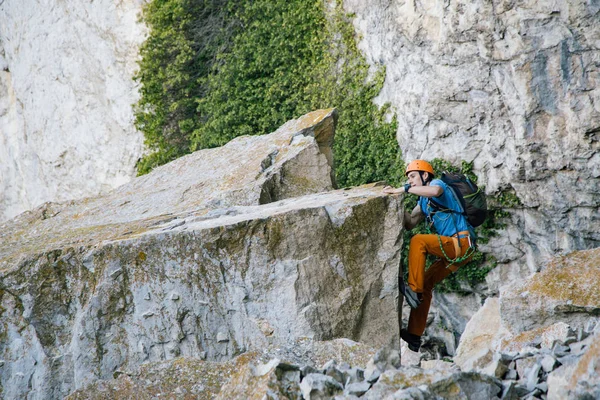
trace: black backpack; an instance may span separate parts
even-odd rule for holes
[[[485,194],[478,187],[478,186],[462,173],[451,173],[446,171],[442,173],[440,179],[452,189],[456,196],[464,211],[461,214],[465,216],[469,224],[473,227],[480,226],[485,221],[487,214],[487,204]],[[435,202],[434,198],[430,198],[430,203],[435,211],[455,212],[457,211],[445,209],[441,204]]]

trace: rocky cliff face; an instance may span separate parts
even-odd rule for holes
[[[399,117],[398,139],[406,160],[418,157],[473,160],[475,169],[489,194],[505,193],[512,201],[511,220],[505,232],[486,248],[509,268],[498,268],[489,278],[494,290],[503,281],[535,272],[553,253],[598,246],[600,157],[598,153],[600,114],[595,105],[599,99],[597,59],[600,30],[596,22],[600,6],[594,2],[566,1],[557,3],[523,2],[458,2],[446,5],[440,3],[388,0],[362,1],[346,0],[343,7],[353,14],[361,49],[371,64],[386,67],[387,77],[378,102],[390,102]],[[131,78],[145,28],[136,20],[143,0],[79,2],[5,1],[0,4],[0,184],[0,221],[47,201],[60,201],[92,195],[126,182],[134,175],[133,167],[142,150],[142,136],[132,128],[131,104],[137,99]]]
[[[354,24],[361,37],[360,47],[371,64],[386,66],[386,81],[378,99],[380,103],[390,102],[399,117],[398,141],[406,159],[439,157],[450,160],[465,160],[474,162],[475,171],[489,194],[508,193],[518,203],[511,211],[511,222],[502,236],[485,247],[503,263],[509,263],[510,267],[498,268],[491,275],[493,285],[534,272],[554,254],[577,249],[593,248],[599,246],[600,166],[600,112],[596,106],[600,98],[600,82],[598,78],[600,27],[597,23],[600,7],[598,3],[574,0],[557,2],[463,1],[452,2],[380,0],[370,1],[344,0],[346,10],[355,14]]]
[[[3,398],[59,398],[99,379],[109,379],[123,370],[135,370],[140,364],[183,356],[215,361],[226,360],[245,351],[307,339],[323,340],[344,337],[379,346],[399,339],[396,305],[402,210],[398,197],[382,195],[380,185],[333,191],[328,157],[336,118],[335,110],[324,110],[291,121],[270,135],[238,138],[221,148],[200,151],[172,162],[105,195],[76,202],[45,205],[0,226],[0,386]]]
[[[138,56],[138,48],[144,38],[146,28],[137,21],[143,0],[110,1],[102,0],[92,2],[28,0],[4,0],[0,5],[0,222],[48,201],[63,201],[97,194],[127,182],[135,175],[134,166],[142,151],[142,135],[134,129],[131,105],[137,100],[137,93],[132,80]]]

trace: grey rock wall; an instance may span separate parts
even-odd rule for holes
[[[66,201],[105,192],[129,181],[135,174],[135,164],[143,150],[143,135],[134,129],[132,105],[137,101],[137,89],[132,79],[139,54],[139,46],[145,38],[146,28],[138,19],[144,0],[59,1],[55,0],[4,0],[0,5],[0,222],[48,201]]]
[[[398,141],[406,159],[439,157],[453,161],[471,161],[488,194],[495,195],[502,191],[515,194],[522,205],[511,210],[511,221],[502,236],[483,248],[508,267],[498,268],[490,277],[492,290],[504,282],[524,277],[537,270],[555,253],[597,247],[600,243],[600,192],[600,111],[597,106],[600,96],[598,65],[600,53],[599,3],[584,1],[538,2],[484,1],[424,1],[377,0],[373,1],[346,0],[343,7],[354,14],[354,24],[360,37],[360,48],[372,66],[385,66],[387,75],[377,102],[389,102],[398,116]]]

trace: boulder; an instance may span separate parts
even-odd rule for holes
[[[597,289],[600,285],[600,248],[575,252],[565,256],[556,257],[539,273],[532,275],[529,279],[506,286],[500,295],[500,305],[503,323],[513,334],[517,334],[557,323],[562,322],[574,328],[584,326],[587,322],[590,315],[597,315],[600,311],[600,293]]]
[[[398,340],[396,301],[403,212],[399,197],[383,195],[379,185],[308,194],[332,188],[329,163],[317,139],[335,122],[334,110],[313,113],[287,124],[269,136],[239,138],[220,149],[204,150],[177,160],[106,195],[66,204],[50,204],[5,223],[0,231],[0,338],[0,383],[5,397],[60,398],[99,379],[111,379],[117,371],[136,369],[140,364],[184,357],[196,357],[212,361],[226,361],[243,352],[271,345],[290,344],[305,337],[320,340],[345,337],[378,347]]]
[[[234,207],[255,206],[302,195],[326,191],[334,188],[331,178],[332,166],[328,146],[333,136],[338,112],[334,109],[316,111],[286,123],[270,135],[239,137],[218,148],[198,151],[155,169],[152,173],[138,178],[105,195],[76,202],[58,204],[48,203],[3,224],[0,231],[0,271],[18,262],[14,258],[21,258],[64,247],[74,247],[102,241],[121,240],[139,236],[146,228],[168,223],[193,213],[197,219],[216,220],[222,216],[229,216],[240,213]],[[28,231],[24,236],[14,233]]]
[[[454,361],[463,371],[474,371],[483,372],[498,377],[501,360],[494,354],[498,347],[498,343],[508,332],[503,328],[500,313],[500,302],[498,298],[488,298],[480,309],[467,324],[464,332],[461,338]]]

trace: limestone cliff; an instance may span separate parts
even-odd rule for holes
[[[490,282],[496,287],[503,282],[524,277],[535,271],[556,253],[600,246],[600,135],[600,110],[595,106],[600,99],[600,85],[597,62],[600,57],[600,26],[597,22],[600,10],[599,3],[575,0],[554,2],[522,1],[456,1],[450,2],[383,0],[368,1],[344,0],[344,8],[355,15],[354,24],[360,37],[360,48],[371,64],[386,66],[386,80],[377,101],[390,103],[398,116],[398,140],[405,159],[441,157],[447,160],[471,160],[488,194],[493,195],[503,192],[516,197],[511,211],[512,221],[502,235],[484,248],[510,267],[498,268],[492,273]]]
[[[134,129],[132,105],[137,99],[137,92],[132,77],[137,65],[138,49],[145,37],[146,28],[139,21],[139,13],[144,0],[49,1],[41,0],[5,0],[0,3],[0,222],[48,201],[64,201],[97,194],[119,186],[135,176],[135,163],[142,153],[142,135]]]

